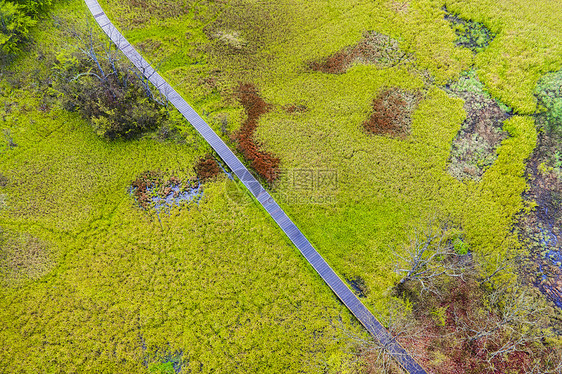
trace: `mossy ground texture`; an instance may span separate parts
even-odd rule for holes
[[[527,187],[524,171],[538,139],[532,114],[537,106],[534,88],[541,75],[562,68],[561,25],[551,2],[495,1],[311,1],[102,1],[108,16],[234,150],[243,134],[256,159],[247,159],[250,166],[266,154],[265,170],[275,161],[275,173],[264,175],[279,203],[336,271],[351,282],[369,307],[384,311],[397,276],[392,272],[390,248],[405,242],[412,230],[433,219],[448,220],[464,230],[464,240],[476,257],[500,258],[509,251],[523,251],[514,228],[515,215],[526,207],[522,195]],[[129,141],[100,139],[80,116],[49,104],[46,86],[39,50],[50,44],[62,49],[66,42],[57,25],[66,18],[92,21],[82,3],[73,1],[58,4],[37,40],[30,56],[11,68],[22,79],[21,88],[7,72],[1,79],[0,124],[6,140],[0,147],[0,243],[33,243],[37,248],[34,261],[19,270],[10,267],[17,259],[0,258],[2,275],[10,273],[0,290],[0,366],[15,372],[171,372],[234,372],[247,373],[346,372],[358,368],[348,353],[340,324],[358,330],[348,313],[248,194],[231,194],[238,186],[223,173],[201,182],[202,198],[162,212],[140,207],[130,190],[132,181],[155,169],[180,180],[197,180],[197,165],[211,150],[185,123],[179,139],[163,140],[153,134]],[[495,124],[502,132],[474,178],[456,178],[450,169],[452,144],[469,117],[467,91],[480,99],[471,103],[510,111]],[[475,51],[458,44],[458,35],[445,18],[444,6],[450,13],[485,26],[494,39]],[[253,118],[241,98],[241,87],[251,88],[268,107]],[[376,115],[383,106],[394,122],[387,123]],[[382,125],[393,131],[372,131]]]

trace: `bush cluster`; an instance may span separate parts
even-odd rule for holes
[[[549,74],[542,78],[538,83],[535,92],[541,112],[539,114],[539,122],[544,126],[547,131],[561,135],[562,135],[562,70],[557,72]]]
[[[51,5],[51,0],[0,0],[0,52],[6,54],[10,54],[20,51],[21,43],[29,38],[30,28],[36,24],[36,19],[45,9]]]
[[[90,123],[97,134],[109,139],[123,138],[127,139],[135,137],[144,132],[154,130],[169,119],[169,115],[163,99],[155,95],[149,83],[141,76],[133,70],[113,44],[106,45],[91,34],[87,35],[82,35],[77,32],[72,33],[78,43],[78,49],[65,55],[61,53],[55,60],[53,68],[57,73],[57,89],[62,93],[63,105],[68,110],[77,111]]]

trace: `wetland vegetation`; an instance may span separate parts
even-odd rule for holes
[[[111,20],[254,172],[335,271],[430,373],[560,373],[562,284],[562,21],[555,2],[512,0],[255,1],[242,0],[104,0],[100,3]],[[0,323],[0,371],[11,373],[127,372],[132,373],[359,373],[402,372],[364,331],[261,208],[220,163],[204,140],[134,69],[99,30],[81,0],[36,1],[0,0]]]

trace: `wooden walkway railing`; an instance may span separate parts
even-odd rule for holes
[[[199,132],[234,173],[256,198],[313,267],[338,297],[362,324],[386,349],[389,354],[408,372],[412,374],[427,374],[424,370],[388,332],[338,276],[269,194],[212,129],[194,110],[155,70],[133,47],[114,26],[105,14],[97,0],[85,0],[86,4],[96,21],[108,36],[125,55],[140,71],[182,114],[193,127]]]

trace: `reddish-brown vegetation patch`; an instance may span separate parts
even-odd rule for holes
[[[308,107],[304,105],[300,104],[294,104],[286,106],[285,107],[286,112],[290,114],[301,113],[308,111]]]
[[[214,178],[221,173],[221,169],[218,164],[216,160],[209,154],[204,157],[200,158],[198,162],[195,166],[194,169],[200,182],[204,182]]]
[[[347,51],[345,52],[338,52],[330,56],[324,60],[320,62],[312,62],[308,65],[312,70],[332,74],[340,74],[345,73],[350,64],[353,62],[354,58],[351,51]]]
[[[447,374],[470,373],[474,374],[487,373],[492,374],[542,372],[529,370],[533,367],[545,369],[554,367],[558,364],[551,359],[560,353],[541,343],[542,329],[546,328],[549,322],[541,303],[531,292],[526,297],[513,299],[502,292],[489,290],[471,275],[464,278],[451,279],[442,285],[441,294],[414,298],[414,323],[402,331],[399,340],[409,352],[415,355],[423,366],[432,373]]]
[[[259,117],[263,114],[269,111],[270,107],[259,95],[258,91],[253,84],[247,83],[245,84],[240,84],[238,88],[237,98],[245,109],[247,117],[239,131],[233,136],[238,144],[238,149],[251,164],[251,167],[263,178],[268,182],[274,181],[279,176],[279,167],[280,159],[267,152],[260,149],[261,145],[254,140],[254,133],[257,128]]]
[[[161,171],[148,171],[143,173],[131,183],[132,193],[136,200],[142,208],[147,209],[158,206],[178,204],[182,200],[187,200],[192,192],[198,192],[200,185],[198,180],[194,178],[182,179],[173,175],[169,175]]]
[[[409,91],[394,88],[388,89],[380,93],[373,101],[373,112],[370,117],[363,125],[367,132],[378,135],[389,135],[395,137],[404,138],[408,136],[410,132],[412,119],[411,116],[421,96],[419,92]]]
[[[411,57],[405,52],[400,50],[398,41],[386,35],[375,32],[366,32],[363,37],[356,45],[349,47],[332,55],[321,61],[314,61],[309,63],[309,67],[313,70],[331,74],[341,74],[346,72],[354,63],[373,64],[379,67],[384,68],[393,67],[406,60]]]

